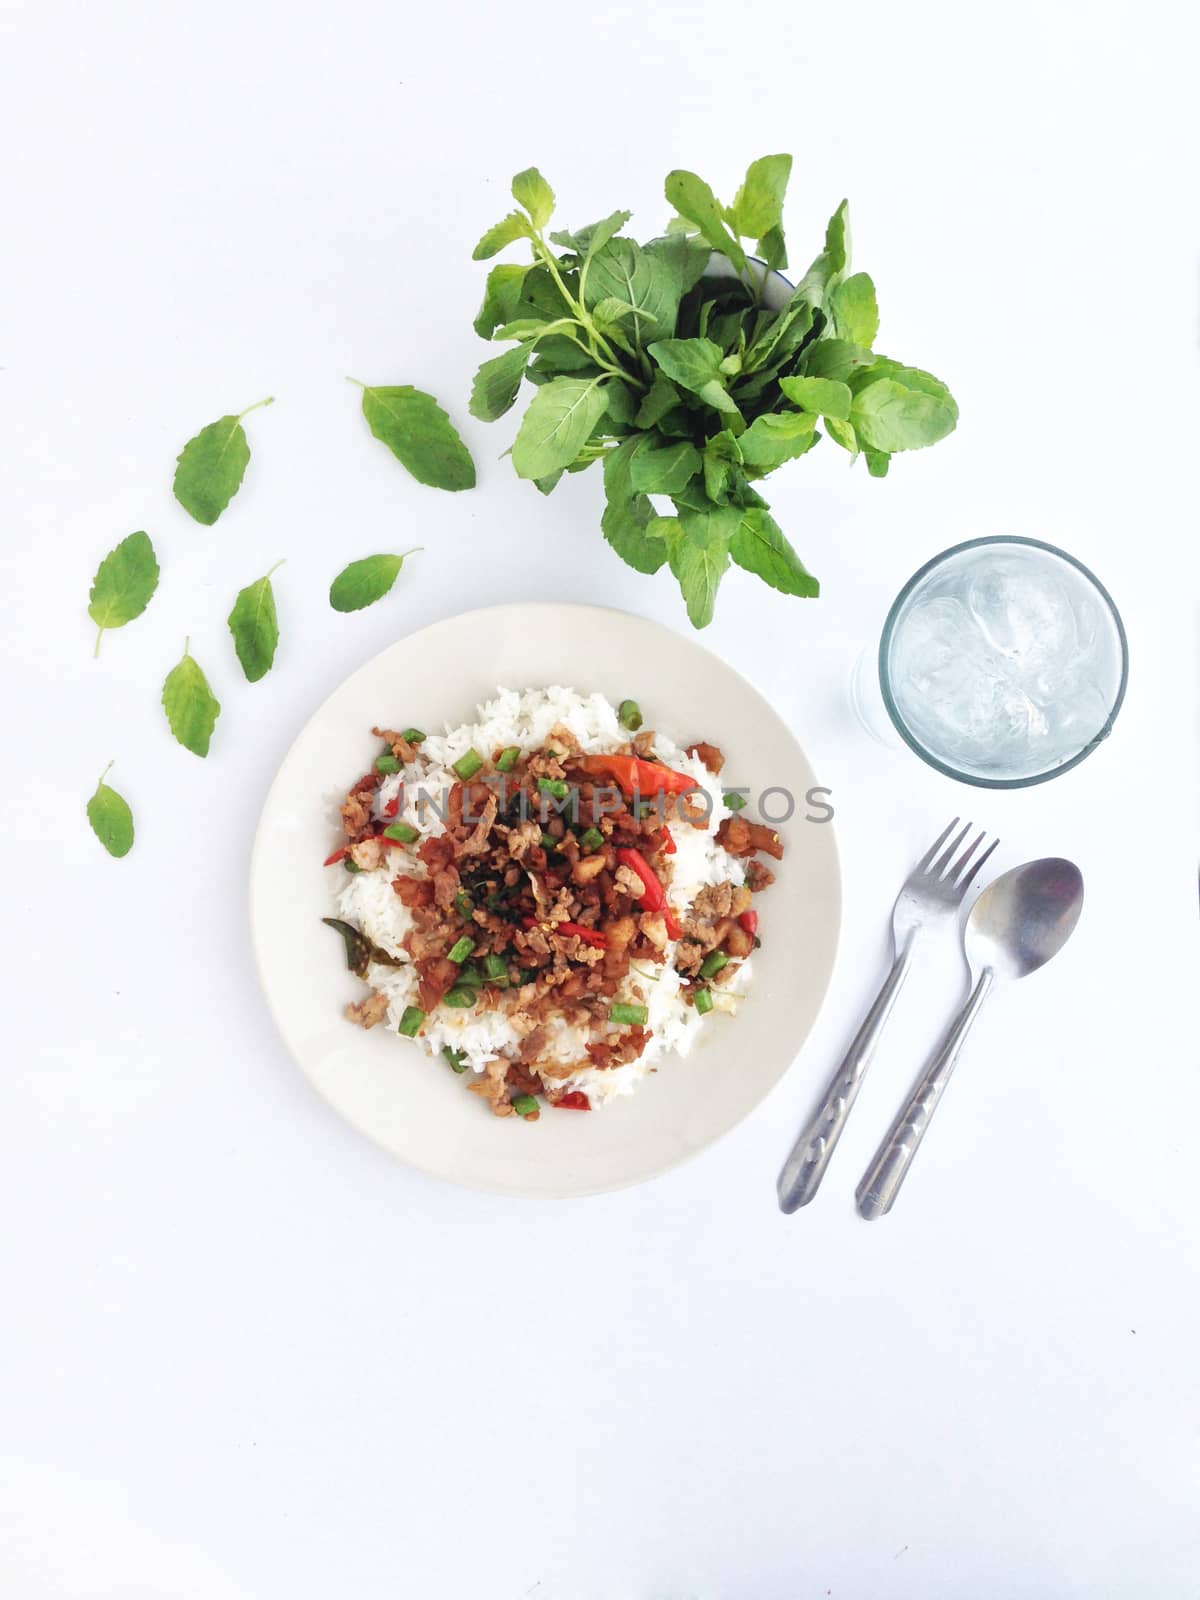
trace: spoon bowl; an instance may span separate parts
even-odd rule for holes
[[[976,979],[989,969],[996,979],[1018,979],[1037,970],[1058,953],[1077,925],[1083,902],[1083,878],[1076,864],[1061,858],[1044,858],[1015,867],[995,880],[976,899],[964,929],[964,945],[970,970]]]

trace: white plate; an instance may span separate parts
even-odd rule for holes
[[[284,1041],[317,1091],[348,1121],[392,1154],[428,1173],[484,1191],[556,1198],[604,1191],[643,1181],[698,1153],[743,1119],[773,1087],[801,1048],[820,1007],[833,966],[840,914],[840,878],[832,824],[806,822],[804,796],[817,780],[791,732],[753,687],[703,647],[647,620],[612,610],[577,605],[517,604],[476,611],[430,626],[388,648],[347,679],[316,712],[292,746],[266,798],[250,866],[252,935],[263,989]],[[517,690],[554,684],[640,701],[648,723],[683,743],[707,738],[726,753],[725,781],[759,791],[772,784],[796,796],[796,815],[780,828],[787,848],[777,882],[759,898],[762,944],[747,1000],[737,1018],[714,1017],[687,1059],[669,1058],[630,1095],[589,1113],[545,1110],[535,1124],[495,1118],[452,1071],[394,1034],[354,1027],[341,1016],[344,1004],[365,991],[346,969],[341,942],[319,919],[332,913],[331,870],[320,866],[339,835],[336,804],[377,751],[371,725],[439,727],[464,721],[500,686]]]

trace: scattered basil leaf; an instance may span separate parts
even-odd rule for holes
[[[260,681],[272,667],[279,636],[277,613],[271,578],[283,561],[274,566],[262,577],[239,591],[227,620],[234,642],[235,650],[247,681],[254,682]]]
[[[89,615],[98,628],[94,651],[97,657],[105,630],[119,628],[142,614],[156,590],[159,578],[159,569],[152,543],[144,530],[129,535],[104,557],[97,569],[89,595]]]
[[[134,843],[134,826],[132,813],[127,801],[104,781],[113,764],[111,761],[101,775],[94,793],[87,803],[87,816],[93,831],[110,856],[120,858],[128,854]]]
[[[329,598],[332,608],[343,613],[354,612],[378,601],[391,590],[406,558],[421,547],[415,547],[401,555],[387,553],[374,555],[351,562],[335,578],[330,587]]]
[[[186,443],[178,457],[173,487],[175,497],[193,519],[204,525],[214,525],[240,487],[251,454],[241,420],[252,411],[273,404],[273,397],[268,397],[236,415],[227,415],[208,425]]]
[[[200,666],[190,654],[190,641],[185,641],[184,655],[165,680],[162,693],[162,702],[172,734],[179,743],[194,754],[202,758],[207,756],[213,731],[221,709]]]
[[[363,391],[362,410],[373,435],[385,444],[418,482],[454,492],[474,487],[477,479],[474,464],[469,452],[444,410],[432,396],[411,386],[373,387],[359,384]]]

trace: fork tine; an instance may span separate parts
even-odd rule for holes
[[[959,818],[955,817],[913,869],[914,875],[924,873],[928,868],[934,857],[959,822]]]
[[[972,864],[967,866],[971,856],[986,836],[986,832],[981,832],[955,864],[945,880],[956,888],[960,900],[1000,842],[997,837],[979,858]]]
[[[971,828],[972,823],[968,822],[948,846],[929,871],[929,875],[935,879],[940,879],[944,871],[958,850]]]

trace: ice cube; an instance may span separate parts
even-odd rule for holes
[[[1043,566],[1018,555],[995,559],[971,577],[966,590],[966,607],[988,645],[1013,663],[1022,674],[1064,659],[1075,653],[1078,642],[1072,604],[1061,582]]]

